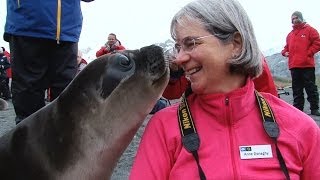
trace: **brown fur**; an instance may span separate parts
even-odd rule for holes
[[[5,110],[9,109],[8,108],[8,104],[4,99],[0,98],[0,111]]]

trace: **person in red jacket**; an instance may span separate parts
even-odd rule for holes
[[[77,74],[81,72],[87,65],[88,64],[86,60],[84,59],[81,51],[78,51],[77,59],[78,69]]]
[[[7,51],[6,50],[4,47],[1,47],[4,53],[4,56],[7,57],[7,58],[9,62],[10,64],[11,62],[10,57],[10,53]],[[12,78],[12,76],[11,67],[7,69],[7,74],[8,78]]]
[[[183,69],[173,62],[172,58],[169,62],[170,72],[170,78],[167,86],[162,95],[165,98],[171,100],[175,99],[179,99],[181,96],[185,91],[189,85],[189,83],[187,79],[184,75],[184,73]]]
[[[292,82],[293,98],[293,106],[303,111],[304,107],[304,94],[303,90],[305,89],[308,97],[307,98],[310,104],[311,114],[313,115],[320,116],[319,107],[319,96],[318,89],[315,83],[315,63],[314,56],[320,49],[320,41],[319,34],[316,29],[315,29],[305,22],[301,12],[295,11],[291,17],[291,21],[293,25],[293,29],[287,36],[286,40],[286,44],[284,48],[281,52],[283,56],[288,57],[289,70],[291,71]]]
[[[8,82],[9,79],[7,75],[7,69],[10,68],[11,65],[8,58],[5,56],[4,51],[1,47],[0,50],[0,97],[4,99],[5,100],[9,100],[11,97],[11,95]]]
[[[11,65],[6,71],[7,76],[6,81],[6,89],[8,90],[7,93],[8,91],[7,95],[8,93],[7,98],[9,99],[13,98],[12,97],[10,89],[10,79],[12,78],[12,74]],[[4,55],[7,59],[10,64],[11,64],[10,54],[7,50],[6,52],[6,49],[3,47],[0,48],[3,50]]]
[[[119,41],[114,33],[110,33],[108,36],[108,40],[96,53],[96,57],[99,57],[105,54],[107,54],[117,50],[125,50],[125,47],[121,45],[121,42]]]

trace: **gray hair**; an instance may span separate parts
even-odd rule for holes
[[[256,77],[262,73],[262,55],[259,49],[251,22],[243,7],[235,0],[195,0],[182,8],[173,18],[171,24],[171,35],[174,40],[176,40],[176,26],[179,25],[183,26],[186,21],[197,21],[204,26],[205,29],[219,39],[224,43],[227,43],[231,41],[235,32],[239,32],[242,39],[242,49],[240,55],[229,60],[230,68],[230,73],[237,73],[247,75],[251,77]]]

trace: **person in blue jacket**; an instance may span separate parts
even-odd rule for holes
[[[7,0],[7,14],[5,27],[4,40],[8,42],[10,47],[12,66],[12,100],[16,115],[16,125],[18,123],[45,105],[45,91],[49,86],[51,90],[51,100],[54,100],[70,82],[77,73],[77,58],[79,37],[81,32],[83,19],[80,4],[80,0],[69,0],[65,1],[61,0],[25,1]],[[86,2],[90,2],[94,0],[81,0]]]

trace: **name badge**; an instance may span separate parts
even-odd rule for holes
[[[271,145],[251,145],[249,146],[239,146],[240,154],[240,158],[243,159],[254,159],[267,158],[271,158],[273,157],[272,152]]]

